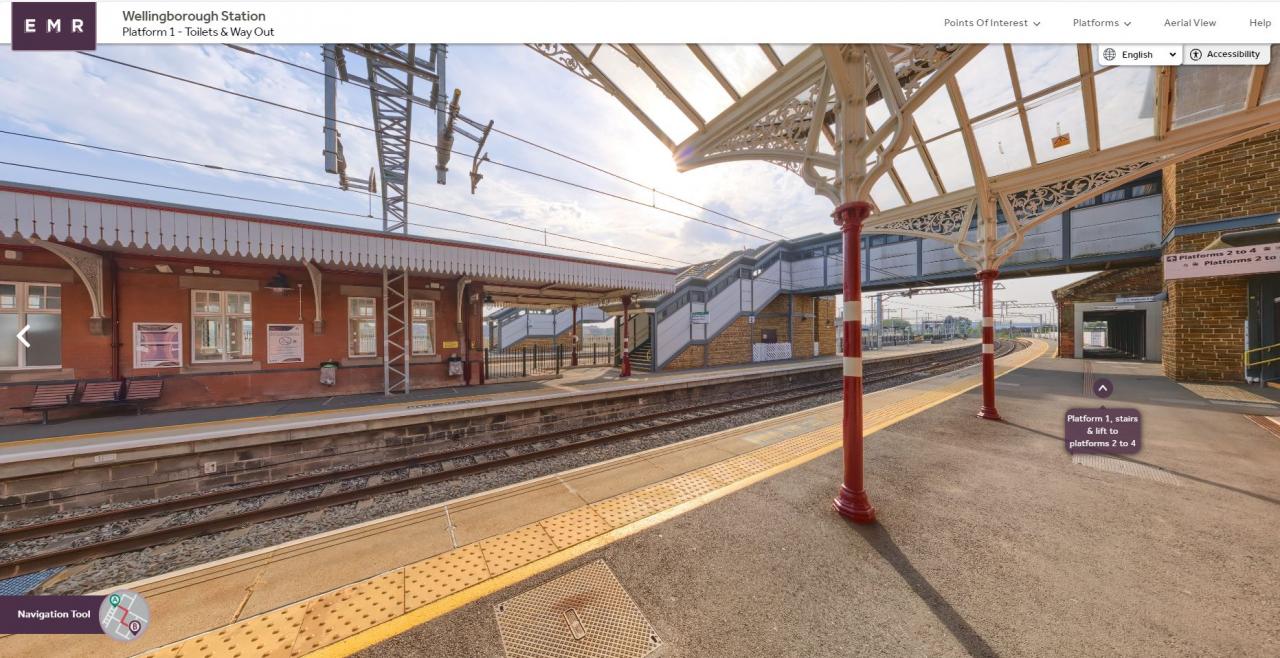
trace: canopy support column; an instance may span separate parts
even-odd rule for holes
[[[981,270],[977,275],[982,287],[982,379],[983,399],[981,409],[977,415],[982,418],[992,420],[1002,420],[996,408],[995,395],[995,345],[993,284],[998,275],[998,271],[994,269]]]
[[[631,296],[627,295],[622,297],[623,314],[622,315],[622,353],[620,373],[620,377],[627,377],[631,376],[631,366],[629,354],[630,348],[630,341],[629,330],[630,320],[629,309],[631,301]]]
[[[843,234],[844,271],[843,276],[844,315],[843,322],[843,482],[838,495],[834,500],[835,509],[844,517],[858,523],[873,523],[876,519],[875,510],[870,503],[865,489],[863,473],[863,370],[861,328],[861,237],[862,223],[871,214],[871,204],[863,200],[842,204],[834,214]]]
[[[570,364],[572,368],[578,366],[578,351],[579,347],[578,326],[578,307],[575,301],[571,306],[571,357]]]

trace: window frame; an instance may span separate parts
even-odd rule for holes
[[[251,362],[253,358],[254,343],[253,336],[253,296],[251,292],[243,291],[192,289],[190,313],[192,339],[190,361],[192,365]],[[219,358],[201,358],[198,353],[202,344],[199,338],[200,326],[203,320],[217,319],[222,333],[219,347]],[[233,357],[230,350],[231,324],[235,320],[248,321],[248,332],[241,328],[241,353]],[[198,294],[217,295],[219,312],[215,313],[197,310],[196,298]],[[247,298],[249,313],[231,313],[230,308],[229,297],[233,295],[242,295]]]
[[[378,310],[376,297],[356,296],[347,297],[347,316],[348,358],[378,358],[378,339],[377,318]],[[356,322],[367,322],[373,323],[373,349],[370,353],[357,352],[353,349],[358,346],[357,337]],[[353,314],[354,304],[360,300],[368,300],[371,305],[371,313],[367,316]]]
[[[433,356],[437,354],[436,346],[437,340],[435,316],[435,301],[424,299],[411,299],[410,320],[410,352],[412,356]],[[415,327],[420,324],[428,325],[429,349],[425,351],[419,350]],[[430,315],[425,318],[419,318],[416,314],[419,304],[430,307]]]
[[[16,315],[18,330],[29,324],[28,315],[59,315],[59,342],[62,337],[62,284],[51,282],[29,282],[0,280],[0,285],[14,285],[15,306],[11,309],[0,308],[0,315]],[[55,370],[63,368],[61,348],[59,350],[59,364],[31,365],[26,364],[28,348],[12,337],[17,345],[17,365],[0,365],[0,371],[18,371]],[[32,286],[44,288],[47,293],[48,288],[57,288],[58,308],[52,309],[46,307],[32,310],[29,306],[29,291]],[[46,293],[41,299],[50,298]]]

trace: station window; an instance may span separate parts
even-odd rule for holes
[[[412,300],[412,353],[416,355],[435,355],[435,325],[434,318],[435,302],[428,300]]]
[[[239,292],[193,290],[192,317],[193,345],[192,361],[196,363],[241,360],[251,358],[253,341],[251,292]]]
[[[1147,183],[1137,184],[1130,188],[1130,198],[1135,198],[1152,195],[1158,193],[1158,184],[1154,182],[1149,182]]]
[[[367,357],[376,356],[377,350],[377,333],[375,312],[377,303],[373,297],[352,297],[348,299],[349,332],[349,357]]]
[[[41,368],[58,367],[61,363],[61,293],[59,284],[0,282],[0,334],[9,338],[0,342],[0,368]],[[13,337],[24,327],[30,325],[24,337],[31,346],[27,347]]]

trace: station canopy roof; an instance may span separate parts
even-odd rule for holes
[[[889,133],[894,104],[911,103],[913,123],[888,172],[871,187],[871,200],[882,215],[912,217],[915,208],[939,207],[987,186],[1013,191],[1108,168],[1153,154],[1164,157],[1160,144],[1178,144],[1184,154],[1195,139],[1169,140],[1181,131],[1196,135],[1201,143],[1262,125],[1262,121],[1238,121],[1210,136],[1209,125],[1271,104],[1271,116],[1280,102],[1280,45],[1272,47],[1272,66],[1192,66],[1170,67],[1097,65],[1111,60],[1090,45],[1022,45],[892,44],[871,46],[882,50],[902,93],[892,89],[888,100],[878,76],[868,75],[867,134]],[[818,191],[839,204],[835,190],[837,123],[827,60],[820,46],[742,45],[535,44],[531,48],[614,96],[672,151],[679,170],[735,160],[766,160],[803,175]],[[870,168],[884,151],[881,146],[867,155]],[[910,100],[917,91],[927,88],[923,102]],[[811,126],[822,132],[811,141]],[[1111,151],[1116,157],[1096,158]]]
[[[676,272],[478,244],[358,229],[349,227],[0,181],[0,243],[20,244],[44,241],[92,250],[180,259],[185,258],[314,267],[324,271],[380,272],[384,267],[436,278],[466,278],[483,283],[491,303],[521,306],[566,306],[573,303],[606,303],[626,294],[668,292],[674,289]]]

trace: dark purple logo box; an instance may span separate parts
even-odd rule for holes
[[[11,42],[13,51],[96,50],[96,2],[12,2]]]
[[[1130,454],[1139,452],[1141,448],[1141,417],[1138,409],[1101,407],[1097,408],[1079,408],[1069,409],[1064,416],[1064,444],[1069,453],[1109,453]]]
[[[98,618],[98,611],[105,597],[101,596],[0,596],[0,634],[101,634],[102,630]]]

